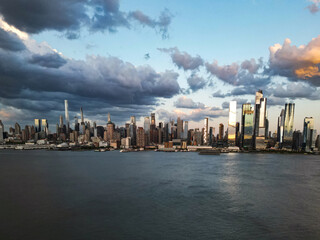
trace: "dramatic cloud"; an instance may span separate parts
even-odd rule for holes
[[[20,51],[25,49],[25,45],[21,41],[17,35],[16,33],[7,31],[1,28],[0,29],[0,48],[11,51]]]
[[[178,99],[174,104],[175,107],[180,108],[184,108],[195,109],[199,108],[201,109],[205,108],[205,106],[204,104],[199,102],[195,102],[190,98],[188,98],[184,96],[183,96],[179,98]]]
[[[33,64],[37,64],[44,67],[53,68],[58,68],[62,66],[68,62],[59,54],[54,52],[52,53],[50,53],[43,55],[36,54],[32,56],[32,58],[28,61]]]
[[[158,103],[160,98],[170,98],[180,93],[181,89],[177,81],[179,75],[172,71],[166,71],[159,73],[149,66],[135,66],[116,57],[87,56],[86,60],[77,60],[65,58],[64,56],[44,43],[39,44],[30,39],[24,40],[21,39],[21,43],[25,43],[26,49],[22,51],[8,51],[0,48],[0,103],[7,107],[23,111],[27,110],[32,111],[36,115],[46,114],[57,119],[59,115],[54,111],[59,111],[63,110],[63,100],[68,98],[70,108],[75,106],[71,111],[78,110],[82,103],[94,117],[106,109],[121,112],[121,109],[126,109],[122,114],[142,114],[142,112],[146,114],[146,110],[153,109]]]
[[[144,26],[153,28],[161,32],[163,36],[167,36],[167,30],[173,16],[166,10],[162,12],[158,20],[150,18],[140,11],[128,13],[120,11],[119,0],[74,0],[70,1],[62,0],[49,1],[37,0],[13,0],[9,1],[5,0],[0,0],[0,11],[3,16],[5,21],[21,30],[30,33],[39,33],[46,30],[55,30],[64,33],[67,38],[72,39],[79,38],[80,27],[86,27],[90,32],[103,31],[115,32],[120,27],[130,28],[132,19],[136,20]]]
[[[197,74],[192,74],[187,80],[188,83],[190,88],[193,92],[195,92],[201,89],[202,89],[207,86],[207,82],[209,82],[203,78],[196,75]]]
[[[270,52],[269,65],[269,69],[266,70],[268,74],[273,75],[277,75],[286,77],[290,80],[296,81],[301,80],[311,83],[317,86],[320,86],[320,73],[319,69],[320,63],[320,36],[311,40],[307,45],[295,46],[291,46],[291,43],[290,39],[286,39],[283,45],[277,44],[269,48]]]
[[[178,48],[176,47],[174,48],[161,48],[157,49],[160,50],[162,52],[169,53],[173,62],[177,67],[186,71],[189,70],[195,70],[197,69],[204,64],[204,63],[203,59],[199,56],[194,57],[189,54],[186,52],[180,52]]]
[[[294,83],[290,82],[292,83],[286,83],[285,85],[281,85],[279,84],[274,87],[267,90],[268,92],[269,93],[274,95],[274,97],[281,98],[287,98],[294,99],[303,98],[311,100],[319,100],[320,98],[320,89],[318,88],[305,83],[300,82]]]
[[[205,65],[207,70],[212,76],[216,77],[224,82],[234,86],[245,86],[248,88],[262,88],[269,84],[270,80],[269,76],[263,75],[257,71],[263,67],[262,60],[263,59],[259,59],[258,63],[253,59],[243,61],[240,65],[237,63],[233,63],[229,65],[224,65],[220,66],[217,61],[213,61],[213,63],[206,63]]]
[[[308,0],[313,3],[307,6],[307,7],[310,12],[314,14],[318,12],[320,9],[319,10],[320,0]]]

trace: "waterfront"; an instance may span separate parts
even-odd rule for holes
[[[38,151],[24,151],[2,150],[0,154],[0,206],[2,219],[0,226],[1,239],[235,239],[320,239],[320,157],[315,155],[245,154],[230,153],[217,156],[201,156],[196,153],[168,153],[147,151],[143,152],[120,153],[116,151],[98,153],[91,151],[80,152]]]

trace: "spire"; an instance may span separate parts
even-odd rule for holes
[[[111,120],[110,113],[108,113],[108,123],[111,123]]]

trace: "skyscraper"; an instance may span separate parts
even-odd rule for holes
[[[112,123],[110,113],[108,113],[107,131],[107,141],[109,141],[113,140],[114,133],[115,129],[115,125]]]
[[[218,138],[221,142],[223,140],[224,134],[224,126],[221,122],[219,125],[219,138]]]
[[[181,139],[181,137],[183,133],[183,121],[179,116],[177,119],[177,139]]]
[[[34,120],[35,124],[35,132],[41,132],[41,126],[40,119],[36,119]]]
[[[292,148],[293,138],[293,132],[294,116],[294,112],[295,104],[293,103],[288,103],[290,104],[285,104],[284,118],[283,137],[283,146],[281,147],[293,149]]]
[[[151,125],[155,125],[154,126],[156,125],[155,114],[156,113],[151,113]]]
[[[67,133],[69,133],[70,124],[69,119],[68,104],[68,100],[65,100],[65,117],[66,123]]]
[[[59,127],[62,128],[63,128],[63,116],[61,114],[59,119],[60,121]]]
[[[149,117],[145,117],[144,120],[144,129],[145,133],[148,133],[150,130],[150,118]]]
[[[237,102],[235,101],[230,101],[229,106],[229,113],[228,130],[228,140],[229,146],[235,146],[236,136],[236,114]]]
[[[0,119],[0,143],[3,142],[4,138],[4,125]]]
[[[267,99],[263,98],[263,94],[262,90],[260,90],[256,92],[255,105],[254,126],[254,148],[259,149],[264,149],[266,148],[265,139],[265,134],[266,128],[265,130],[266,119],[266,115]]]
[[[42,129],[45,133],[45,135],[48,135],[49,133],[49,127],[47,119],[42,119],[41,121]]]
[[[81,118],[81,125],[85,124],[84,123],[84,119],[83,110],[81,106],[80,110]]]
[[[184,124],[184,133],[183,136],[184,134],[183,138],[185,139],[188,139],[188,121],[185,121]]]
[[[314,144],[313,143],[314,136],[313,138],[314,133],[314,119],[311,117],[305,117],[304,120],[303,138],[303,149],[308,152],[311,150],[312,150]]]
[[[250,103],[245,103],[247,104],[243,104],[242,109],[242,129],[241,133],[242,139],[242,147],[246,149],[251,149],[253,148],[253,144],[254,124],[254,113],[253,108],[252,108]]]
[[[209,131],[208,126],[208,118],[205,118],[204,121],[204,130],[203,139],[203,143],[204,145],[208,145],[209,138],[208,135],[208,129]]]

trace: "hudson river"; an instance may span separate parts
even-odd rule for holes
[[[0,239],[28,239],[32,240],[91,239],[148,239],[152,240],[165,239],[320,239],[320,156],[302,155],[262,154],[223,154],[219,156],[207,156],[190,153],[133,152],[129,153],[105,152],[10,151],[0,151]]]

